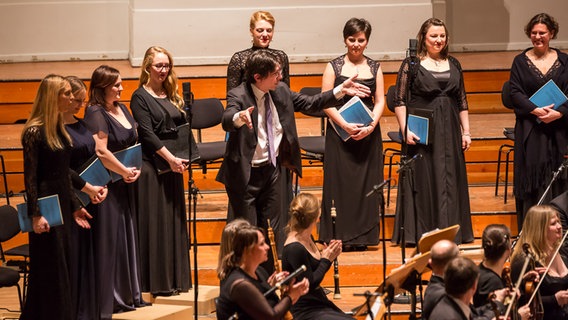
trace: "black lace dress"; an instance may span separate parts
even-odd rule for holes
[[[416,160],[410,170],[404,171],[399,178],[399,190],[397,202],[395,225],[392,241],[399,242],[401,220],[404,214],[405,243],[413,244],[424,233],[438,228],[442,229],[457,224],[461,226],[455,240],[457,244],[474,241],[471,220],[467,176],[464,153],[462,149],[462,133],[459,112],[468,109],[461,67],[457,59],[449,57],[450,71],[435,73],[427,70],[418,63],[410,94],[410,100],[407,99],[407,85],[409,80],[410,58],[404,60],[398,73],[396,89],[395,106],[407,106],[410,111],[414,108],[433,110],[433,119],[429,125],[432,129],[429,145],[417,144],[407,148],[408,159],[420,153],[422,158]],[[415,226],[418,232],[415,237]],[[400,199],[404,194],[404,202]]]
[[[255,51],[262,48],[252,46],[253,47],[234,53],[229,62],[227,72],[227,92],[238,86],[245,81],[245,67],[248,57]],[[280,80],[290,86],[289,67],[289,62],[288,57],[284,51],[268,48],[264,48],[278,56],[281,61],[282,79]]]
[[[563,157],[568,151],[568,102],[558,107],[557,111],[563,114],[561,118],[549,123],[537,122],[536,116],[530,113],[536,106],[528,100],[538,89],[548,81],[552,79],[564,93],[568,93],[568,55],[555,49],[559,57],[546,74],[542,74],[526,55],[528,49],[515,57],[511,69],[510,83],[511,87],[511,97],[514,107],[516,118],[515,126],[514,189],[516,200],[519,230],[524,219],[524,215],[530,207],[538,203],[552,178],[553,174],[563,162]],[[543,203],[548,203],[557,196],[568,189],[568,179],[565,170],[557,178]]]
[[[72,296],[70,262],[71,264],[70,235],[70,230],[74,221],[72,213],[80,207],[78,200],[73,196],[70,175],[69,165],[71,147],[67,143],[62,150],[52,150],[47,144],[45,133],[42,127],[34,126],[29,128],[23,133],[22,141],[24,160],[24,179],[27,195],[28,214],[32,216],[40,216],[38,205],[38,198],[56,194],[58,195],[63,217],[64,225],[51,227],[49,232],[38,234],[29,232],[29,244],[30,262],[29,285],[25,304],[20,319],[47,320],[55,319],[68,320],[76,319],[76,304]],[[64,136],[60,133],[60,140],[65,141]]]
[[[100,318],[99,301],[96,290],[94,247],[92,230],[79,227],[76,223],[72,223],[71,246],[73,251],[72,276],[73,281],[72,284],[73,296],[77,302],[77,319],[82,319],[87,320]],[[85,164],[92,160],[95,153],[95,143],[92,134],[82,120],[78,119],[76,123],[66,124],[66,128],[72,139],[73,145],[71,152],[71,160],[70,165],[72,169],[79,173],[85,168]],[[90,203],[86,208],[93,218],[97,216],[98,205]]]
[[[108,196],[99,206],[98,215],[92,218],[92,228],[95,242],[97,287],[101,304],[101,319],[111,319],[113,313],[133,310],[137,307],[145,305],[141,293],[137,241],[135,185],[125,183],[122,179],[108,184]],[[107,146],[109,151],[116,152],[135,144],[137,140],[136,122],[123,104],[119,106],[130,123],[132,128],[126,128],[104,110],[102,106],[95,105],[87,108],[84,120],[92,133],[103,132],[108,135]]]
[[[142,282],[142,290],[157,295],[171,295],[178,291],[188,291],[191,283],[189,261],[189,246],[183,175],[171,171],[158,175],[153,160],[154,153],[163,147],[160,137],[160,129],[169,128],[187,123],[185,117],[167,98],[154,98],[141,86],[134,93],[131,100],[131,108],[134,117],[139,125],[138,130],[143,152],[143,164],[141,174],[137,182],[138,225],[140,258],[140,270]]]
[[[336,226],[337,238],[342,240],[344,245],[376,245],[379,240],[379,212],[382,195],[364,196],[376,185],[383,181],[382,142],[380,127],[379,123],[370,135],[361,140],[357,141],[350,139],[344,142],[334,130],[328,120],[325,143],[324,177],[322,211],[320,227],[320,239],[327,242],[332,238],[332,223],[330,213],[333,199],[337,213]],[[367,62],[373,75],[371,79],[357,79],[357,81],[371,88],[371,96],[362,100],[369,109],[373,111],[374,105],[373,99],[376,89],[376,76],[379,67],[379,63],[367,57]],[[340,73],[344,63],[344,55],[331,61],[335,74],[335,87],[348,79]],[[352,97],[347,95],[343,99],[344,104]]]

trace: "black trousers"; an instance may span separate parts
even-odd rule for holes
[[[281,192],[282,194],[280,167],[276,168],[270,164],[264,166],[251,168],[251,174],[249,182],[244,190],[237,190],[226,188],[230,204],[232,208],[229,213],[227,218],[227,222],[240,218],[244,219],[253,225],[257,226],[266,230],[268,226],[268,218],[275,236],[275,242],[281,246],[285,240],[284,235],[285,222],[282,218],[281,209]],[[267,262],[263,263],[262,265],[270,275],[274,270],[274,262],[271,248],[269,253]],[[269,245],[269,240],[266,236],[266,241]]]

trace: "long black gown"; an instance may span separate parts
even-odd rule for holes
[[[24,179],[27,195],[28,214],[39,217],[40,213],[37,204],[38,198],[55,194],[59,196],[64,224],[60,226],[51,227],[49,232],[38,234],[30,231],[29,236],[30,268],[28,293],[20,319],[45,320],[57,319],[66,320],[75,320],[76,305],[71,294],[70,263],[71,263],[70,236],[71,225],[75,223],[72,214],[80,205],[77,199],[72,196],[72,190],[69,167],[71,145],[66,144],[62,150],[51,150],[47,144],[45,133],[42,127],[34,126],[25,130],[22,139],[24,162]],[[60,139],[64,142],[63,134],[59,133]]]
[[[71,246],[73,251],[72,274],[72,293],[77,305],[77,319],[82,319],[87,320],[100,318],[99,300],[97,294],[96,288],[95,265],[92,230],[79,227],[76,223],[73,223],[71,230]],[[73,141],[73,146],[71,152],[71,158],[70,167],[78,173],[85,168],[85,163],[89,162],[95,154],[95,143],[92,134],[82,120],[78,119],[76,123],[66,124],[66,128]],[[91,203],[85,207],[91,216],[97,217],[98,206]]]
[[[361,140],[357,141],[350,139],[344,142],[331,126],[328,119],[326,134],[322,212],[320,227],[320,239],[327,242],[332,238],[332,223],[330,213],[333,199],[337,212],[336,225],[337,239],[341,239],[344,245],[376,245],[379,240],[379,213],[382,194],[374,194],[369,197],[364,197],[373,187],[383,181],[382,143],[380,125],[378,124],[370,135]],[[376,75],[380,64],[372,59],[366,58],[374,78],[356,80],[372,89],[370,97],[362,100],[371,111],[374,106],[373,99],[376,89]],[[331,61],[335,74],[335,86],[340,84],[348,78],[340,74],[344,61],[344,55]],[[348,102],[351,96],[344,96],[343,103]]]
[[[113,313],[132,310],[145,304],[142,298],[140,285],[139,262],[137,243],[135,188],[134,184],[127,184],[122,179],[108,184],[108,191],[107,198],[99,206],[98,215],[92,219],[92,227],[95,243],[97,286],[101,303],[101,319],[111,319]],[[137,140],[136,122],[122,103],[120,107],[131,125],[131,128],[127,129],[105,111],[102,106],[94,105],[87,108],[84,121],[88,126],[90,131],[94,133],[102,131],[108,135],[107,146],[109,151],[116,152],[135,144]]]
[[[457,224],[461,226],[455,240],[457,244],[474,241],[471,221],[467,174],[464,153],[462,149],[462,136],[459,112],[468,109],[461,67],[457,59],[449,57],[450,71],[435,73],[427,70],[418,63],[408,102],[406,92],[410,59],[403,60],[397,79],[395,106],[407,105],[409,111],[416,108],[433,110],[433,120],[430,124],[432,131],[429,145],[418,144],[408,147],[407,154],[408,159],[418,154],[422,155],[422,159],[416,159],[410,170],[403,170],[399,179],[399,192],[397,196],[397,211],[392,242],[399,242],[401,219],[404,214],[405,243],[412,244],[424,233],[438,228],[442,229]],[[415,225],[418,229],[415,237]],[[415,193],[413,198],[413,188]]]
[[[291,310],[295,320],[314,319],[354,319],[347,315],[332,302],[328,299],[324,290],[320,285],[326,273],[330,269],[332,262],[323,258],[318,260],[311,255],[301,243],[297,242],[293,242],[285,245],[282,255],[282,269],[291,273],[299,268],[304,264],[308,269],[300,276],[296,279],[299,281],[305,277],[309,279],[310,287],[309,292],[303,296],[292,306]]]
[[[131,102],[131,108],[134,117],[139,125],[138,130],[143,152],[143,166],[141,174],[137,182],[138,212],[137,220],[138,224],[140,259],[140,269],[142,284],[142,290],[157,295],[171,295],[178,291],[188,291],[191,283],[189,261],[189,242],[188,237],[183,175],[171,171],[158,175],[152,158],[156,151],[162,148],[163,144],[160,140],[161,131],[164,127],[169,128],[185,124],[186,120],[183,114],[166,98],[154,98],[141,86],[134,92]],[[163,127],[162,123],[169,124]]]

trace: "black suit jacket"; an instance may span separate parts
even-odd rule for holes
[[[229,91],[227,97],[227,106],[223,116],[222,123],[223,129],[229,133],[224,159],[216,179],[230,189],[244,189],[247,185],[250,178],[251,164],[257,143],[258,112],[255,97],[250,84],[243,83],[237,87]],[[312,111],[319,110],[325,107],[332,107],[339,104],[330,90],[314,96],[305,95],[291,91],[287,85],[280,82],[275,90],[270,92],[274,104],[283,130],[283,137],[279,149],[279,155],[280,163],[301,176],[301,160],[297,132],[294,115],[294,111]],[[253,127],[251,130],[245,125],[235,129],[233,122],[233,115],[251,106],[255,106],[251,116]]]
[[[430,315],[427,319],[438,320],[466,320],[473,319],[473,317],[467,318],[457,303],[447,295],[444,295],[440,301],[436,304]]]
[[[429,318],[432,311],[438,302],[442,299],[445,294],[445,290],[444,281],[440,276],[432,275],[425,291],[423,304],[422,305],[422,318],[427,319]]]

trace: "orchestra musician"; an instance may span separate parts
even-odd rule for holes
[[[289,222],[287,228],[288,234],[282,254],[282,269],[291,272],[304,264],[307,268],[306,272],[297,279],[308,278],[310,285],[309,292],[298,301],[291,309],[295,320],[310,319],[353,319],[347,315],[325,296],[326,294],[320,284],[332,264],[342,251],[342,241],[332,239],[326,247],[320,252],[312,239],[311,235],[317,224],[320,213],[319,201],[313,194],[301,193],[291,201],[289,212]]]
[[[232,243],[232,251],[222,258],[222,269],[219,276],[221,282],[220,293],[217,303],[217,319],[228,319],[238,313],[238,319],[281,319],[291,306],[298,301],[299,297],[307,293],[309,289],[309,283],[307,279],[297,282],[293,280],[281,299],[273,292],[265,297],[263,293],[271,289],[267,281],[268,275],[264,269],[258,266],[267,260],[269,248],[260,229],[254,226],[245,226],[236,230]]]
[[[502,224],[490,224],[484,229],[482,237],[482,245],[484,253],[483,261],[479,264],[480,274],[477,289],[473,299],[474,307],[480,307],[487,304],[493,292],[505,288],[509,289],[509,294],[512,290],[512,282],[510,272],[510,268],[505,268],[505,264],[511,255],[510,229],[506,226]],[[525,305],[517,309],[517,301],[511,298],[504,301],[514,303],[517,316],[512,318],[517,318],[524,319],[528,317],[529,307]],[[535,271],[530,271],[524,276],[527,278],[538,276]]]
[[[455,243],[448,240],[440,240],[433,245],[430,250],[431,256],[429,262],[432,271],[432,275],[424,295],[424,299],[422,307],[422,319],[441,319],[433,315],[433,311],[442,301],[447,295],[459,295],[464,292],[462,289],[456,288],[457,282],[446,279],[445,271],[451,262],[459,258],[459,248]],[[494,311],[491,304],[487,303],[475,308],[471,308],[471,314],[478,320],[494,318]],[[502,303],[508,291],[507,289],[495,290],[494,292],[496,296],[495,303],[501,314],[505,313],[505,308]],[[452,284],[446,286],[445,283]],[[456,293],[459,290],[460,294]]]
[[[539,273],[544,272],[545,267],[550,264],[550,268],[547,275],[538,280],[541,282],[537,295],[539,293],[542,301],[542,308],[544,313],[542,319],[568,319],[568,260],[566,256],[559,254],[555,254],[563,236],[562,229],[558,212],[548,205],[538,205],[532,207],[528,210],[523,223],[522,233],[518,241],[519,245],[514,248],[511,260],[512,277],[514,281],[519,277],[526,255],[522,248],[522,244],[528,244],[535,261],[535,268]],[[528,293],[521,292],[521,303],[523,304],[531,298]],[[531,307],[531,313],[536,313]]]

